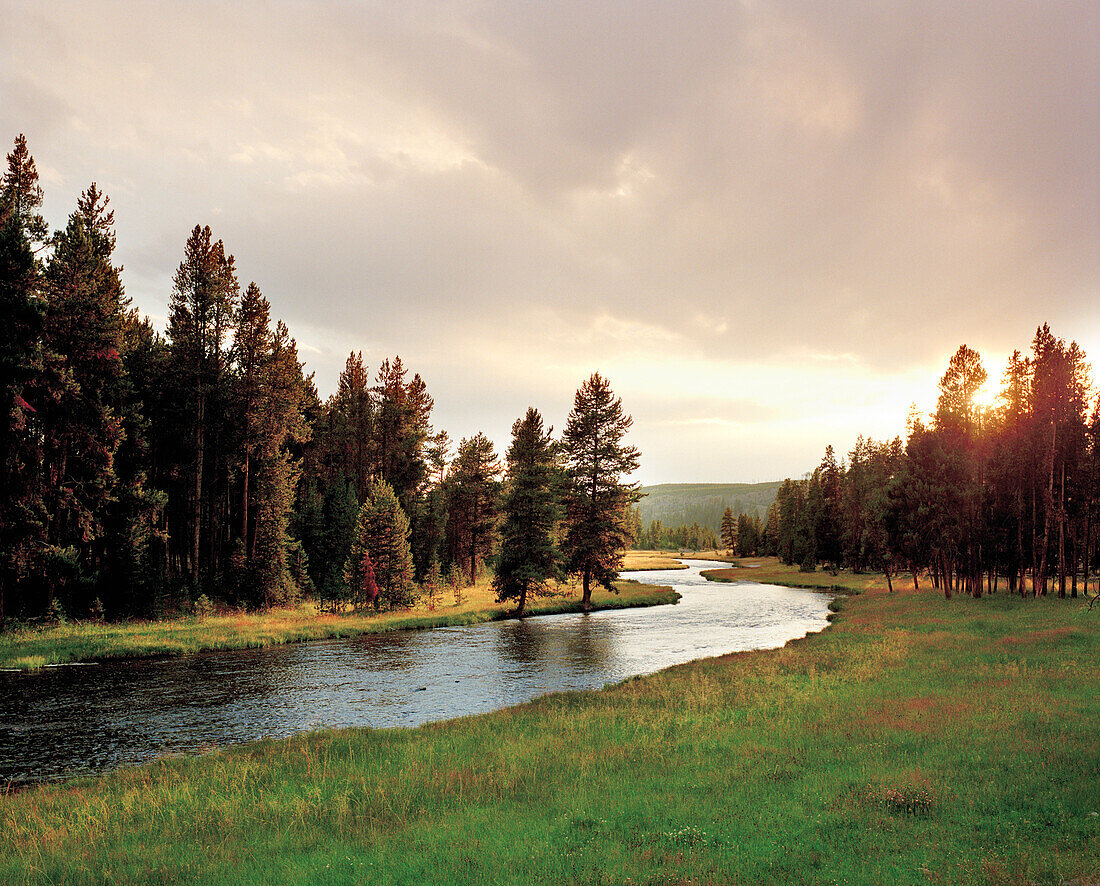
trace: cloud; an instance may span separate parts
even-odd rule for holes
[[[1089,1],[825,5],[810,0],[644,4],[436,2],[146,5],[68,0],[47,4],[0,0],[6,31],[0,61],[0,132],[26,132],[40,168],[49,171],[46,212],[59,225],[88,181],[97,180],[113,198],[127,291],[143,309],[161,317],[188,230],[208,222],[303,342],[326,393],[352,346],[379,355],[400,352],[410,364],[437,373],[440,395],[460,403],[446,419],[472,426],[479,410],[506,428],[522,400],[541,394],[565,410],[576,383],[594,368],[614,369],[639,398],[667,389],[655,366],[688,393],[723,383],[732,402],[772,400],[814,440],[868,418],[866,409],[803,396],[824,367],[842,366],[854,391],[886,379],[938,378],[940,363],[963,341],[996,354],[1026,346],[1036,324],[1048,319],[1058,334],[1100,341],[1100,6]],[[741,440],[721,458],[766,461],[769,446]],[[707,446],[732,413],[713,408]],[[746,374],[765,398],[735,393]],[[670,445],[682,455],[691,437],[686,427]],[[653,428],[668,417],[653,405]]]

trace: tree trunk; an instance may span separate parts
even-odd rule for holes
[[[249,537],[249,477],[250,459],[246,452],[244,459],[243,467],[242,500],[241,504],[242,514],[241,536],[244,550],[246,563],[251,563],[253,552]]]
[[[1066,560],[1065,527],[1066,516],[1065,501],[1065,463],[1063,462],[1061,467],[1060,490],[1060,498],[1058,512],[1059,558],[1059,598],[1065,599],[1066,594]]]
[[[1047,590],[1048,560],[1048,553],[1051,525],[1054,514],[1053,504],[1055,455],[1057,434],[1057,424],[1052,419],[1052,437],[1049,461],[1048,480],[1047,486],[1044,492],[1044,525],[1039,574],[1041,591],[1044,596]]]
[[[1088,595],[1088,583],[1090,563],[1091,531],[1091,519],[1092,503],[1091,498],[1086,501],[1086,517],[1084,555],[1083,560],[1083,593],[1086,598]]]
[[[469,555],[469,566],[470,582],[471,586],[476,585],[477,573],[477,534],[472,532],[471,535],[471,545]]]
[[[1038,495],[1033,478],[1031,493],[1032,513],[1032,519],[1031,523],[1033,540],[1032,553],[1031,583],[1033,596],[1039,596],[1039,548],[1037,514],[1037,499]]]
[[[893,591],[889,563],[886,564],[884,564],[885,573],[888,585],[888,590],[892,595]]]
[[[586,565],[583,574],[582,610],[587,611],[591,610],[591,570],[590,566]]]
[[[1025,563],[1023,539],[1024,505],[1022,484],[1017,486],[1017,575],[1010,582],[1010,593],[1017,589],[1017,579],[1020,595],[1025,596],[1024,584],[1025,576]]]
[[[191,559],[191,572],[192,578],[197,589],[199,576],[201,527],[202,497],[202,485],[204,461],[204,418],[205,406],[204,399],[200,393],[198,406],[195,437],[196,459],[193,510],[193,529]]]

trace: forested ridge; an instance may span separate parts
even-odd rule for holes
[[[761,483],[679,483],[644,486],[639,489],[643,496],[638,505],[639,518],[644,526],[656,520],[666,527],[689,526],[695,523],[715,533],[719,533],[725,509],[730,507],[734,512],[764,518],[779,486],[779,480]]]
[[[607,585],[616,576],[636,488],[619,480],[637,467],[638,452],[621,441],[631,423],[606,380],[595,374],[581,386],[561,440],[551,440],[536,409],[517,421],[504,465],[483,433],[453,444],[432,422],[433,401],[424,379],[397,356],[383,360],[372,377],[360,351],[350,354],[333,395],[322,402],[285,323],[275,320],[257,282],[243,285],[233,256],[207,226],[192,229],[173,280],[167,328],[163,335],[133,308],[122,287],[110,200],[94,183],[83,193],[64,230],[51,232],[39,211],[44,197],[26,140],[19,135],[0,183],[0,393],[6,410],[0,457],[0,618],[128,617],[158,615],[209,606],[212,599],[249,609],[289,603],[308,593],[333,606],[403,607],[447,584],[460,588],[493,563],[498,596],[519,606],[568,572],[582,579],[586,603],[592,581]]]

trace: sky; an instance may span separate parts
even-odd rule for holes
[[[330,395],[350,350],[361,350],[370,369],[397,353],[435,397],[434,424],[456,440],[484,430],[504,453],[512,423],[532,404],[560,431],[581,381],[600,371],[635,420],[628,439],[642,450],[641,482],[759,482],[801,475],[819,462],[826,443],[845,453],[859,434],[885,440],[903,432],[911,403],[930,411],[947,361],[963,342],[978,351],[995,380],[1014,349],[1026,350],[1038,324],[1100,356],[1100,5],[1093,0],[922,2],[553,2],[191,2],[186,4],[0,0],[0,145],[25,133],[45,190],[44,215],[59,228],[92,180],[112,198],[126,294],[161,327],[188,232],[207,224],[235,257],[242,285],[254,279],[289,328],[322,396]]]

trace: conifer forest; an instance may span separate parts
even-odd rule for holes
[[[292,332],[276,318],[256,281],[244,285],[233,256],[209,228],[196,225],[182,246],[163,334],[131,306],[122,286],[110,200],[93,182],[81,196],[64,229],[51,232],[39,211],[43,197],[33,156],[19,135],[0,183],[0,383],[6,411],[0,462],[0,619],[153,617],[193,609],[198,600],[251,609],[291,603],[308,594],[330,608],[403,607],[444,584],[470,584],[492,563],[500,599],[523,603],[569,571],[583,581],[586,602],[593,582],[610,585],[628,538],[628,511],[636,492],[620,478],[637,467],[638,451],[621,441],[632,421],[597,373],[581,386],[562,440],[551,440],[534,408],[518,422],[504,463],[484,433],[456,442],[432,424],[433,399],[423,378],[395,355],[371,370],[360,352],[350,353],[334,394],[324,401],[303,366]]]

